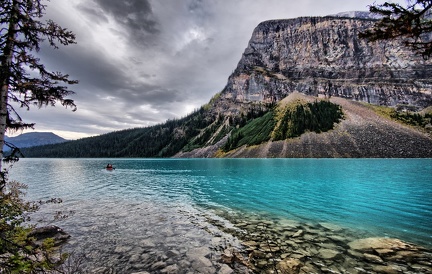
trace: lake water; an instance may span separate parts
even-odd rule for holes
[[[186,269],[212,273],[212,269],[221,270],[223,266],[215,264],[213,260],[222,249],[239,246],[239,240],[216,224],[229,227],[238,221],[244,222],[251,218],[274,220],[287,220],[302,223],[328,223],[372,236],[397,238],[427,247],[432,247],[432,159],[22,159],[10,170],[10,178],[29,185],[27,198],[35,200],[58,197],[63,199],[63,204],[44,209],[33,220],[48,219],[46,212],[51,210],[73,210],[74,214],[57,224],[73,235],[69,246],[86,254],[86,267],[110,268],[118,272],[130,273],[143,270],[164,269]],[[103,168],[108,163],[115,165],[115,170],[109,172]],[[155,261],[161,262],[159,266],[155,266]]]

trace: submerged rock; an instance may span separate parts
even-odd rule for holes
[[[363,254],[365,259],[370,262],[374,263],[383,264],[384,262],[382,258],[376,255],[366,253],[364,254]]]
[[[36,240],[37,245],[41,245],[45,239],[52,238],[54,241],[55,246],[58,246],[66,242],[70,237],[70,235],[64,231],[64,230],[57,226],[53,225],[49,225],[49,226],[40,227],[33,229],[33,230],[29,235],[30,237],[34,237]]]
[[[234,254],[233,254],[232,250],[229,250],[227,248],[221,256],[221,262],[225,264],[230,264],[234,262],[235,258]]]
[[[320,225],[326,229],[327,229],[331,231],[337,232],[343,230],[343,228],[337,225],[329,223],[319,223],[319,225]]]
[[[282,261],[277,264],[276,268],[283,273],[291,274],[298,273],[298,272],[301,266],[302,268],[303,263],[299,260],[297,259],[289,258]]]
[[[303,230],[299,230],[291,236],[294,238],[299,237],[303,235],[304,231]]]
[[[367,238],[355,240],[349,243],[348,244],[351,249],[363,251],[388,250],[386,251],[393,250],[395,251],[400,250],[418,250],[415,246],[402,241],[398,239],[390,238]]]
[[[231,250],[223,256],[222,262],[232,266],[241,261],[242,265],[257,273],[351,273],[355,274],[368,273],[382,273],[386,274],[401,273],[432,273],[432,255],[431,251],[419,246],[393,238],[367,237],[367,232],[361,231],[356,231],[327,223],[302,223],[296,222],[294,226],[285,226],[289,221],[282,220],[271,224],[266,223],[266,230],[259,229],[266,217],[252,216],[228,216],[221,214],[234,223],[248,223],[248,226],[242,225],[242,233],[233,234],[242,242],[242,248],[236,252]],[[240,254],[243,254],[243,261]]]
[[[320,249],[319,253],[318,254],[319,257],[326,260],[334,260],[341,257],[342,255],[339,251],[330,249]]]
[[[387,274],[395,274],[402,273],[406,272],[406,268],[396,265],[375,265],[377,266],[373,266],[373,271],[380,273]]]
[[[225,264],[223,265],[222,265],[218,272],[218,274],[229,274],[234,273],[234,270],[227,265]]]

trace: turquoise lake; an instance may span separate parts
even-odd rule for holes
[[[199,222],[201,216],[207,212],[236,212],[304,222],[325,222],[366,232],[373,236],[397,238],[428,247],[432,247],[432,159],[22,159],[10,169],[10,178],[29,185],[27,198],[35,200],[58,197],[63,199],[63,204],[50,209],[72,210],[76,213],[59,224],[80,240],[80,248],[86,248],[85,240],[89,240],[87,248],[98,244],[106,246],[113,242],[118,243],[122,235],[130,234],[128,239],[144,241],[143,233],[153,239],[159,237],[160,244],[164,242],[163,228],[166,224],[184,232],[196,229],[195,234],[201,234],[199,226],[189,226],[188,220],[194,218]],[[111,162],[116,170],[108,171],[103,168]],[[95,232],[102,227],[104,231],[103,237]],[[190,243],[190,238],[185,237],[185,244]],[[113,233],[117,238],[109,238]]]

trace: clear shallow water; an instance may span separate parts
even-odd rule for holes
[[[163,268],[165,272],[176,267],[185,272],[214,273],[223,267],[216,258],[224,249],[239,245],[238,241],[215,226],[211,219],[217,220],[215,213],[225,217],[244,218],[246,222],[252,221],[254,215],[280,220],[292,220],[307,223],[330,223],[359,231],[359,237],[369,236],[394,237],[430,248],[432,243],[432,159],[22,159],[10,170],[10,177],[28,185],[28,199],[36,200],[58,197],[63,198],[63,204],[50,206],[41,210],[32,220],[48,220],[51,215],[46,212],[74,210],[75,214],[57,224],[72,235],[69,248],[86,254],[87,269],[110,266],[119,273],[130,273],[145,270],[156,273]],[[110,162],[117,168],[113,171],[105,171],[104,166]],[[228,226],[233,225],[222,218],[221,222]]]
[[[129,203],[155,203],[169,207],[193,208],[197,206],[201,208],[221,208],[256,213],[262,213],[290,219],[309,221],[330,222],[345,226],[363,229],[378,235],[397,237],[413,242],[432,246],[432,159],[111,159],[22,159],[12,168],[10,177],[29,185],[29,198],[34,199],[61,197],[65,205],[73,207],[80,204],[115,201],[118,206]],[[117,168],[112,172],[102,169],[110,161]]]

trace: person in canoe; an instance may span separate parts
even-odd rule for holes
[[[106,169],[108,170],[112,170],[115,168],[111,165],[113,164],[107,164]]]

